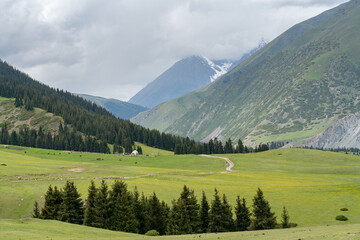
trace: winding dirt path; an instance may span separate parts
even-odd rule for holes
[[[58,180],[67,180],[88,179],[122,179],[122,180],[138,178],[149,177],[161,175],[165,175],[162,173],[153,174],[147,174],[132,176],[123,177],[115,176],[93,177],[69,177],[47,178],[26,178],[19,177],[17,180],[13,179],[0,179],[0,182],[5,181],[15,182],[16,181],[38,181],[47,180],[45,181],[53,180],[57,181]],[[201,154],[203,155],[199,155],[199,156],[211,158],[216,158],[225,160],[227,165],[226,171],[218,172],[202,172],[183,174],[179,174],[181,175],[206,175],[218,173],[228,173],[235,172],[231,169],[234,167],[234,163],[228,158],[224,157],[220,157],[209,155]],[[80,168],[71,168],[73,169],[68,169],[68,171],[77,172],[82,172],[86,169]]]
[[[219,157],[208,155],[203,154],[201,155],[200,156],[212,158],[217,158],[225,160],[228,167],[227,166],[226,171],[222,172],[223,173],[228,173],[233,172],[232,168],[234,167],[234,163],[228,158],[224,157]]]

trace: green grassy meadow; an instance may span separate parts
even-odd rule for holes
[[[155,191],[159,198],[170,204],[172,199],[177,198],[184,184],[195,190],[199,200],[203,189],[210,200],[216,187],[221,193],[226,193],[230,203],[234,206],[236,196],[245,197],[249,206],[259,186],[263,191],[280,221],[281,209],[285,205],[289,212],[291,222],[298,223],[298,228],[284,231],[297,231],[302,227],[324,226],[330,225],[334,231],[342,226],[350,227],[360,223],[360,157],[338,153],[313,150],[297,149],[281,149],[258,153],[217,155],[227,157],[235,163],[232,173],[222,173],[226,167],[225,161],[221,159],[208,158],[194,155],[174,155],[170,152],[161,152],[157,157],[158,150],[144,147],[144,155],[135,157],[109,154],[100,154],[59,151],[11,146],[7,149],[0,145],[0,219],[9,219],[0,222],[4,229],[15,228],[20,225],[17,219],[30,217],[34,201],[38,200],[42,205],[44,195],[49,185],[63,186],[67,180],[73,180],[85,199],[91,178],[98,184],[104,178],[110,186],[115,178],[124,179],[132,191],[136,185],[138,190],[148,195]],[[341,214],[347,216],[349,220],[345,222],[337,222],[334,217]],[[40,226],[42,221],[37,220],[25,221],[26,224]],[[236,239],[237,233],[229,233],[225,239]],[[258,234],[249,232],[244,234],[244,239],[250,239],[251,234]],[[347,213],[339,210],[344,207],[348,208]],[[115,233],[114,237],[124,237],[119,233]],[[213,239],[211,234],[206,234],[207,239]],[[59,226],[64,223],[55,223],[54,227]],[[82,226],[74,226],[76,228],[88,229]],[[8,231],[1,231],[0,236],[7,233]],[[73,238],[82,238],[79,234]],[[285,230],[275,230],[280,232]]]
[[[88,240],[93,239],[103,239],[138,240],[143,239],[164,240],[169,239],[190,240],[195,239],[216,240],[220,239],[227,240],[275,240],[303,239],[310,240],[350,240],[360,239],[360,224],[354,224],[327,226],[308,227],[304,228],[281,229],[243,232],[220,233],[200,234],[173,236],[150,237],[129,233],[119,232],[89,227],[65,223],[60,221],[29,219],[22,219],[20,220],[0,220],[0,233],[1,239],[13,240],[24,239],[84,239]]]

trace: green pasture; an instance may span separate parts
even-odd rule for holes
[[[32,219],[23,219],[19,220],[0,220],[0,238],[6,240],[32,239],[84,239],[88,240],[93,239],[103,240],[108,239],[131,240],[149,239],[156,240],[165,240],[169,239],[182,240],[202,239],[209,240],[216,240],[220,239],[227,240],[275,240],[303,239],[310,240],[353,240],[360,239],[360,224],[355,224],[309,227],[303,228],[281,229],[257,231],[222,233],[201,234],[174,236],[148,237],[141,235],[112,231],[84,226],[65,223],[57,221]]]
[[[0,218],[7,219],[17,219],[31,216],[32,207],[35,200],[43,204],[43,197],[49,185],[63,186],[66,180],[74,180],[84,199],[91,179],[98,184],[104,178],[111,185],[114,178],[125,179],[131,191],[136,185],[138,190],[148,195],[155,191],[159,198],[170,204],[172,199],[177,198],[184,184],[195,190],[199,200],[203,190],[211,200],[215,188],[219,189],[220,194],[225,193],[233,206],[237,195],[245,198],[250,206],[258,186],[262,189],[279,219],[282,207],[287,206],[292,222],[298,223],[299,227],[320,226],[355,223],[360,223],[360,157],[338,153],[313,150],[297,149],[282,149],[250,154],[234,154],[222,155],[233,161],[235,165],[232,173],[223,173],[226,167],[225,160],[204,157],[193,155],[145,155],[133,157],[129,156],[59,151],[9,146],[9,150],[0,145]],[[345,222],[337,222],[335,216],[343,213],[349,220]],[[341,212],[340,208],[349,208],[348,212]]]

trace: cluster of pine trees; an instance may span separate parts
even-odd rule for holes
[[[9,134],[8,128],[6,123],[1,129],[0,136],[0,143],[3,144],[19,145],[21,146],[41,148],[49,149],[62,150],[70,150],[88,152],[110,153],[110,150],[105,142],[97,140],[93,137],[89,136],[83,137],[80,133],[70,130],[66,125],[64,128],[60,122],[58,133],[59,134],[53,135],[49,132],[45,133],[40,126],[38,131],[34,129],[30,129],[26,126],[20,129],[18,133],[14,130]]]
[[[113,230],[144,234],[150,231],[156,231],[162,235],[172,235],[198,233],[238,231],[268,229],[279,227],[285,228],[290,227],[289,216],[284,206],[281,225],[277,224],[275,215],[269,204],[265,199],[262,190],[258,189],[253,199],[252,214],[244,198],[236,197],[235,220],[232,209],[224,193],[221,197],[216,189],[211,204],[203,191],[200,205],[197,200],[194,191],[184,186],[179,198],[172,201],[172,207],[168,206],[164,201],[160,201],[154,192],[150,197],[145,197],[143,193],[140,195],[136,188],[133,192],[128,191],[125,181],[115,181],[110,190],[105,181],[102,181],[100,186],[96,187],[92,180],[88,190],[88,197],[84,203],[73,182],[67,181],[62,190],[50,185],[46,193],[44,206],[40,212],[38,202],[35,202],[33,217],[45,219],[52,219],[72,223]]]
[[[268,144],[261,144],[254,149],[248,147],[244,145],[240,138],[234,148],[231,138],[228,139],[224,144],[216,138],[212,139],[207,143],[201,144],[187,138],[181,142],[176,144],[174,150],[175,154],[220,154],[239,153],[260,152],[269,150]]]

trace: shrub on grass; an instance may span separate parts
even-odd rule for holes
[[[336,215],[336,220],[341,221],[347,221],[348,219],[346,216],[342,215],[338,215],[337,217]]]
[[[341,208],[340,211],[348,211],[348,208]]]
[[[147,236],[159,236],[160,235],[158,231],[156,230],[150,230],[144,234]]]

